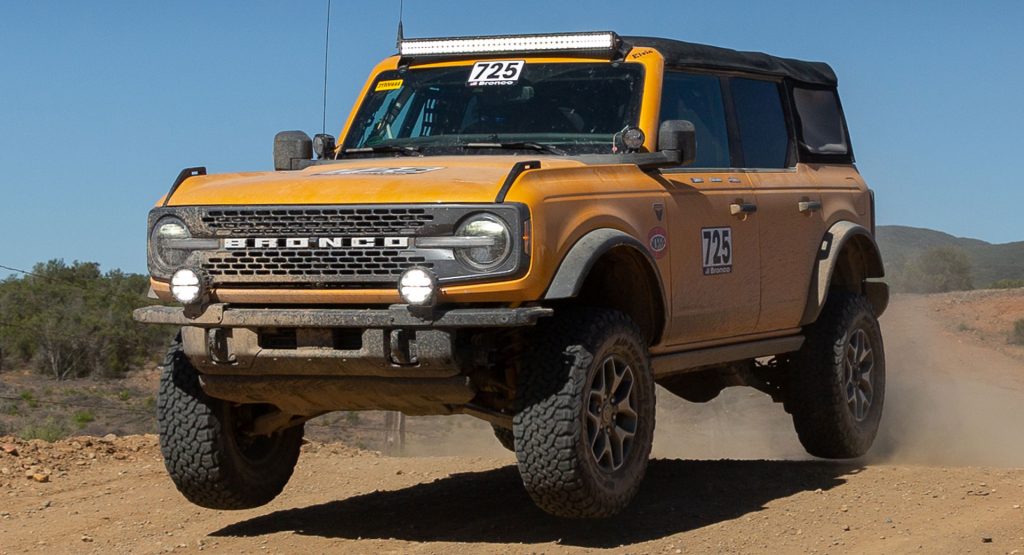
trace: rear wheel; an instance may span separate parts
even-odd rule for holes
[[[885,358],[880,328],[871,303],[862,295],[831,293],[818,321],[807,328],[805,345],[789,360],[790,384],[787,402],[799,439],[809,454],[824,458],[851,458],[861,456],[869,450],[877,433],[881,417],[885,390]]]
[[[251,435],[245,431],[255,417],[266,411],[268,407],[257,405],[237,405],[207,396],[200,386],[198,373],[185,356],[179,339],[171,346],[165,360],[157,402],[158,428],[162,453],[168,473],[179,491],[190,501],[203,507],[214,509],[247,509],[264,505],[277,496],[289,480],[299,455],[303,434],[302,425],[275,432],[268,436]]]
[[[635,496],[646,470],[654,431],[655,395],[647,348],[635,323],[621,312],[602,309],[572,309],[538,324],[532,349],[526,358],[517,393],[520,407],[514,418],[515,447],[519,469],[527,491],[540,508],[556,516],[586,518],[608,517],[621,511]]]

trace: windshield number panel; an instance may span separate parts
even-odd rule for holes
[[[484,61],[475,63],[469,74],[467,85],[473,87],[477,86],[508,85],[513,85],[518,81],[523,69],[525,65],[525,61],[520,60],[518,61]]]

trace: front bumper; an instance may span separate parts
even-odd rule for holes
[[[134,317],[138,322],[182,326],[182,340],[185,353],[201,374],[201,382],[207,394],[236,403],[272,403],[290,414],[314,414],[335,410],[400,410],[409,414],[448,414],[470,403],[479,391],[468,377],[484,352],[472,342],[473,335],[495,330],[535,325],[539,318],[553,315],[553,309],[541,307],[439,309],[423,315],[411,312],[405,304],[378,309],[284,308],[240,308],[214,303],[193,319],[186,316],[183,308],[155,306],[135,310]]]
[[[553,309],[540,307],[504,308],[439,309],[426,316],[412,313],[406,305],[393,305],[385,309],[264,308],[235,308],[225,304],[212,304],[194,318],[187,317],[182,307],[151,306],[135,310],[133,316],[135,320],[142,323],[184,326],[230,328],[264,327],[325,328],[431,328],[510,327],[534,325],[539,318],[552,315]]]

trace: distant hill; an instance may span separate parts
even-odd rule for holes
[[[960,247],[966,252],[972,263],[972,278],[975,288],[983,288],[998,280],[1005,279],[1024,279],[1024,241],[1000,244],[994,244],[975,239],[955,237],[946,233],[929,229],[904,226],[877,226],[877,238],[882,254],[888,276],[897,277],[906,263],[922,252],[935,247]]]

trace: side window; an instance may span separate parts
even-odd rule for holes
[[[785,116],[781,102],[778,83],[769,81],[741,78],[731,78],[730,88],[737,118],[743,157],[743,166],[750,168],[785,168],[789,146],[789,137]]]
[[[665,73],[663,88],[660,121],[673,120],[687,120],[693,123],[696,131],[697,149],[695,162],[689,167],[714,168],[724,168],[731,167],[729,145],[725,111],[719,78],[711,75],[689,74],[669,71]]]
[[[835,90],[824,90],[800,88],[794,88],[793,95],[800,127],[801,146],[809,153],[817,155],[849,155],[849,149],[846,138],[846,131]]]

